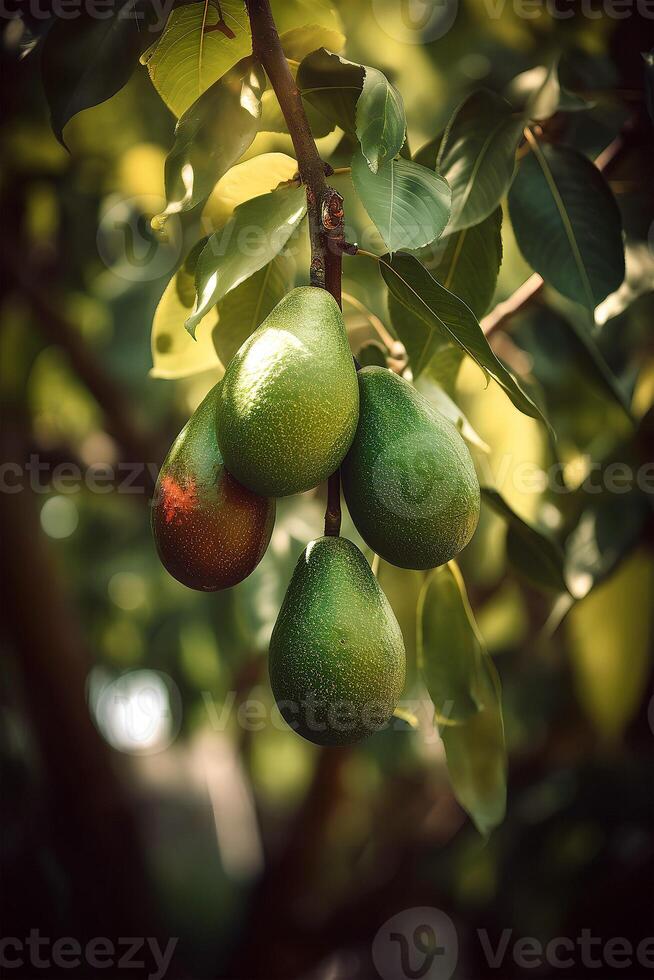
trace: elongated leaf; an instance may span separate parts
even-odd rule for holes
[[[197,325],[206,313],[225,295],[280,253],[306,212],[306,199],[303,187],[289,187],[280,189],[245,202],[236,209],[233,217],[221,231],[211,235],[199,258],[196,270],[196,306],[185,324],[192,336]]]
[[[510,216],[519,247],[527,262],[549,283],[565,296],[581,304],[591,312],[609,294],[620,286],[625,272],[620,213],[614,198],[602,175],[592,163],[573,149],[532,143],[533,151],[522,161],[509,196]]]
[[[548,66],[537,66],[516,76],[509,84],[504,93],[508,101],[529,120],[545,120],[560,111],[582,111],[592,108],[593,104],[568,91],[560,85],[557,59]]]
[[[371,171],[365,158],[359,150],[352,159],[352,179],[356,191],[389,250],[394,252],[402,248],[417,249],[432,242],[441,234],[447,223],[450,207],[450,189],[442,178],[419,165],[401,158],[384,163],[374,175]]]
[[[99,17],[83,7],[73,18],[57,17],[44,42],[42,60],[43,83],[50,110],[52,127],[58,140],[63,143],[63,130],[67,122],[80,111],[106,101],[125,85],[138,65],[140,55],[146,46],[157,38],[156,30],[163,28],[163,23],[159,24],[149,0],[118,0],[116,6]]]
[[[489,446],[483,441],[460,408],[449,395],[427,372],[423,372],[415,386],[439,411],[453,422],[463,437],[471,444],[483,452],[490,452]]]
[[[486,836],[503,820],[506,808],[507,763],[499,677],[490,657],[484,653],[474,692],[475,699],[485,706],[461,725],[440,727],[440,734],[444,745],[449,773],[454,793],[458,801],[469,814],[482,835]]]
[[[213,341],[221,362],[227,365],[240,346],[261,323],[275,306],[292,287],[294,276],[294,263],[288,256],[278,255],[267,264],[226,295],[217,305],[218,322],[213,331]]]
[[[520,517],[515,512],[495,489],[488,487],[482,487],[482,500],[507,522],[509,529],[507,539],[507,554],[516,571],[537,587],[557,592],[568,592],[563,570],[564,566],[564,554],[558,543],[545,531],[537,528]]]
[[[380,271],[396,303],[390,310],[402,315],[393,319],[393,323],[409,354],[415,377],[419,376],[446,339],[451,340],[501,386],[518,409],[531,417],[542,419],[540,411],[492,351],[472,311],[460,300],[437,282],[414,256],[402,253],[393,257],[385,256],[380,259]]]
[[[406,121],[402,97],[381,72],[374,68],[366,67],[363,88],[356,105],[356,132],[360,142],[362,151],[373,173],[377,173],[382,165],[396,156],[404,143],[406,134]]]
[[[620,566],[618,571],[572,608],[567,619],[566,634],[574,672],[578,699],[601,739],[617,739],[640,707],[646,691],[650,665],[650,653],[654,630],[654,607],[651,600],[654,589],[654,565],[650,554],[642,548]]]
[[[200,0],[173,10],[165,30],[157,45],[144,58],[153,83],[164,101],[175,115],[180,116],[213,84],[240,60],[252,53],[252,42],[248,19],[243,0],[221,0],[219,7],[208,0]],[[272,0],[272,8],[283,46],[288,41],[294,57],[299,51],[297,29],[312,26],[315,30],[311,37],[311,43],[314,47],[317,37],[321,36],[321,42],[340,47],[343,41],[340,20],[330,5],[324,0]],[[317,34],[321,27],[326,30],[324,36]]]
[[[515,156],[523,128],[523,120],[501,96],[486,90],[481,90],[470,95],[455,112],[446,129],[438,154],[437,169],[450,184],[452,191],[452,212],[448,231],[453,232],[479,223],[494,211],[508,190],[515,171]]]
[[[481,223],[446,236],[436,245],[432,246],[430,255],[423,257],[423,263],[434,278],[463,301],[479,320],[487,312],[494,294],[502,258],[502,240],[501,236],[502,210],[498,208]]]
[[[264,70],[255,58],[246,58],[212,86],[180,117],[175,130],[175,143],[166,161],[165,176],[167,207],[159,219],[159,223],[171,214],[190,210],[209,196],[215,184],[236,162],[253,141],[259,127],[261,112],[261,98],[266,84]]]
[[[297,82],[304,101],[309,103],[325,117],[351,135],[356,135],[356,105],[363,88],[365,75],[365,67],[347,60],[323,48],[308,54],[301,63],[297,72]]]
[[[425,581],[417,606],[417,641],[418,663],[435,709],[435,716],[440,726],[455,725],[465,721],[484,707],[479,701],[478,676],[481,666],[483,644],[476,628],[458,568],[453,562],[433,570]]]

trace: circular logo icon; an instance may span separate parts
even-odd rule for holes
[[[458,11],[458,0],[398,0],[372,0],[372,13],[378,25],[386,35],[398,42],[408,44],[424,44],[441,38],[447,34],[454,24]]]
[[[401,911],[386,921],[376,934],[372,949],[373,963],[382,980],[450,980],[456,967],[458,959],[458,938],[453,922],[443,911],[432,907],[418,907]]]
[[[118,198],[114,195],[107,202],[101,216],[96,239],[98,252],[105,265],[118,277],[133,282],[152,281],[172,272],[178,262],[183,244],[181,224],[177,215],[170,215],[159,233],[152,231],[151,218],[165,207],[165,202],[156,195],[136,198]]]
[[[114,748],[124,753],[141,755],[161,752],[173,743],[181,727],[182,712],[180,691],[174,681],[165,673],[148,669],[129,670],[111,681],[102,685],[91,694],[92,709],[96,723],[105,740]]]

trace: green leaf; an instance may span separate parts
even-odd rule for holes
[[[358,150],[352,160],[352,178],[355,189],[390,252],[403,248],[416,249],[430,243],[439,237],[446,225],[450,211],[450,189],[442,178],[419,165],[401,158],[387,162],[380,167],[377,173],[372,173],[363,154]]]
[[[309,103],[327,119],[351,135],[356,135],[356,105],[363,88],[365,75],[365,67],[347,60],[322,48],[307,55],[301,63],[297,72],[297,82],[304,101]]]
[[[531,153],[522,161],[509,196],[509,210],[518,246],[526,260],[543,278],[565,296],[579,303],[591,312],[610,293],[616,290],[622,282],[625,270],[620,213],[611,191],[597,168],[583,156],[571,148],[542,145],[534,140]]]
[[[565,579],[571,594],[577,599],[583,598],[592,588],[610,575],[640,539],[651,512],[649,502],[644,494],[633,492],[628,495],[601,494],[585,506],[576,525],[565,542]],[[582,487],[578,494],[587,496],[586,490]]]
[[[585,712],[593,723],[600,738],[609,740],[619,738],[642,704],[648,682],[652,633],[654,626],[652,595],[654,591],[654,567],[651,556],[645,549],[640,549],[612,576],[571,609],[566,624],[566,634],[574,672],[577,697]]]
[[[461,365],[465,356],[461,348],[451,343],[447,338],[443,338],[443,342],[435,347],[435,352],[431,357],[427,366],[420,375],[420,380],[428,378],[438,385],[452,398],[455,393],[457,380]],[[391,296],[389,300],[389,305],[392,321],[401,321],[403,314],[402,306]]]
[[[175,8],[172,12],[162,37],[146,61],[151,80],[161,97],[174,114],[179,117],[213,84],[240,60],[250,54],[252,45],[248,18],[242,0],[220,0],[220,11],[208,0]]]
[[[526,119],[536,121],[548,119],[558,111],[582,111],[592,108],[593,104],[568,91],[560,85],[558,73],[558,58],[548,66],[537,66],[514,77],[505,90],[505,97]]]
[[[196,270],[196,306],[185,324],[192,336],[199,321],[225,295],[280,253],[306,212],[306,195],[303,187],[285,187],[249,200],[237,207],[231,220],[218,232],[210,236],[199,258]]]
[[[506,809],[507,760],[501,702],[501,690],[499,678],[491,658],[486,654],[482,658],[474,693],[475,699],[485,706],[461,725],[440,727],[440,733],[444,746],[449,773],[454,793],[458,801],[471,817],[480,833],[486,836],[503,821]]]
[[[360,142],[362,151],[373,173],[377,173],[382,165],[396,156],[404,143],[406,135],[406,121],[402,97],[395,87],[391,85],[382,72],[374,68],[366,67],[363,88],[356,105],[356,133]]]
[[[564,555],[559,545],[546,531],[537,528],[520,517],[515,512],[494,488],[482,487],[482,500],[508,523],[507,545],[507,555],[514,569],[536,587],[560,593],[568,592],[564,574]]]
[[[174,9],[163,34],[157,45],[149,51],[144,59],[154,85],[164,101],[176,116],[182,115],[204,92],[241,59],[251,54],[252,44],[249,23],[243,0],[220,0],[220,5],[201,0]],[[294,57],[302,48],[302,40],[315,46],[317,38],[340,48],[343,40],[340,19],[326,0],[272,0],[272,10],[284,46],[287,41]],[[298,28],[313,27],[315,32],[305,35],[298,34]]]
[[[43,83],[50,110],[52,128],[58,140],[63,143],[63,130],[67,122],[80,111],[102,103],[119,91],[127,82],[138,65],[140,56],[146,44],[156,38],[153,30],[156,20],[152,7],[146,0],[118,0],[116,7],[99,17],[84,9],[78,11],[73,18],[57,17],[44,42],[42,58]]]
[[[485,453],[491,452],[489,446],[483,441],[459,407],[447,393],[426,371],[417,381],[415,385],[416,389],[433,404],[435,408],[452,421],[461,434],[469,443]]]
[[[540,411],[492,351],[473,312],[460,300],[437,282],[414,256],[402,253],[394,257],[384,256],[379,261],[381,273],[395,302],[391,308],[393,323],[408,352],[416,379],[425,368],[442,345],[444,340],[451,340],[501,386],[516,407],[526,415],[545,421]]]
[[[224,365],[228,365],[233,356],[244,342],[292,287],[294,279],[294,262],[287,256],[277,255],[270,262],[228,293],[217,305],[218,322],[213,331],[213,341],[220,360]]]
[[[185,303],[185,284],[190,277],[182,267],[172,278],[166,287],[154,315],[151,334],[151,349],[153,366],[150,373],[153,378],[176,379],[190,376],[213,368],[222,371],[222,365],[213,343],[211,328],[215,322],[216,316],[212,311],[198,325],[197,340],[193,339],[183,327],[193,299]]]
[[[499,207],[480,223],[446,236],[436,245],[432,246],[431,255],[423,258],[423,263],[434,278],[463,301],[479,320],[487,312],[494,294],[502,258],[502,240],[501,235],[502,211]]]
[[[524,125],[522,118],[517,116],[507,101],[491,91],[481,90],[470,95],[456,111],[447,126],[438,154],[437,169],[450,184],[452,191],[452,213],[448,231],[453,232],[479,223],[495,210],[510,186],[515,170],[515,156]]]
[[[208,198],[215,184],[237,161],[254,140],[259,128],[261,112],[261,99],[266,83],[264,70],[255,58],[246,58],[211,87],[180,117],[175,130],[175,143],[167,158],[165,167],[166,209],[157,219],[160,225],[169,215],[189,210]]]
[[[439,135],[425,144],[413,155],[413,161],[433,170],[437,170],[437,159],[444,134],[442,131]]]
[[[435,709],[435,715],[439,725],[447,726],[462,723],[483,708],[483,702],[478,701],[479,690],[477,682],[483,651],[483,643],[478,633],[457,565],[453,562],[435,569],[427,577],[420,595],[417,610],[417,641],[418,663]]]

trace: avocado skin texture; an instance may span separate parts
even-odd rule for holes
[[[233,586],[249,575],[263,556],[270,540],[275,518],[275,501],[257,495],[239,484],[226,470],[216,440],[215,419],[220,383],[208,393],[175,440],[160,470],[152,507],[152,528],[159,557],[170,574],[188,587],[203,591],[215,591]]]
[[[435,567],[453,559],[470,540],[478,524],[480,505],[480,488],[470,453],[457,428],[406,381],[382,367],[366,367],[359,372],[360,398],[360,419],[355,440],[341,467],[344,495],[354,524],[366,543],[386,561],[403,568],[424,569]]]
[[[228,470],[244,485],[264,496],[283,496],[310,489],[324,480],[339,466],[353,439],[358,419],[359,394],[355,370],[340,309],[331,294],[317,287],[297,287],[281,300],[259,327],[243,344],[230,363],[223,380],[218,417],[218,442]]]
[[[350,744],[358,741],[384,725],[390,719],[402,692],[405,676],[405,648],[400,628],[388,601],[360,550],[349,540],[339,537],[323,537],[309,543],[298,561],[271,637],[269,667],[272,690],[281,713],[291,728],[308,740],[320,745]]]

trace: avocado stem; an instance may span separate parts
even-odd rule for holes
[[[340,479],[340,471],[337,469],[329,478],[327,487],[328,495],[324,529],[325,536],[340,536],[341,518]]]

